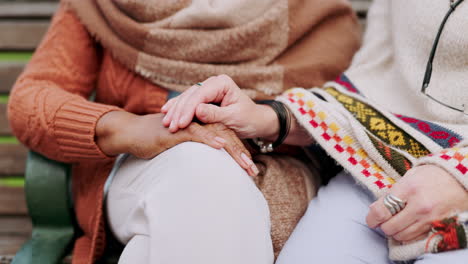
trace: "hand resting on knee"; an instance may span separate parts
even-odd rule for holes
[[[96,126],[97,144],[106,155],[116,155],[122,153],[129,153],[139,158],[146,159],[151,159],[167,149],[184,142],[192,141],[206,144],[214,148],[219,149],[224,148],[234,159],[234,160],[252,176],[258,174],[258,170],[255,166],[251,159],[251,155],[234,132],[222,124],[218,123],[204,125],[193,122],[183,129],[175,133],[171,133],[162,125],[163,114],[159,114],[137,115],[122,111],[112,111],[102,116],[98,121]]]

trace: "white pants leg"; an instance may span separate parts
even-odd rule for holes
[[[244,170],[223,150],[217,150],[199,143],[188,142],[176,146],[162,153],[151,160],[145,160],[129,157],[122,165],[112,181],[106,202],[108,218],[111,229],[119,240],[127,245],[119,262],[120,264],[135,263],[174,264],[240,264],[273,264],[273,252],[270,234],[270,223],[268,206],[264,197]]]
[[[387,239],[380,229],[372,229],[367,226],[365,220],[369,206],[374,200],[369,192],[357,184],[350,174],[342,172],[330,181],[328,185],[321,187],[316,197],[310,203],[306,213],[285,245],[277,260],[276,264],[308,264],[312,263],[331,264],[339,264],[343,263],[350,264],[366,263],[373,264],[385,264],[394,263],[388,259]],[[417,259],[405,263],[424,264],[457,264],[468,263],[468,250],[464,249],[443,253],[424,255]]]

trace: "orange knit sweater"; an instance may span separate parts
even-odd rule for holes
[[[12,90],[8,106],[9,121],[14,133],[23,144],[32,149],[43,154],[52,159],[73,164],[73,194],[78,222],[85,235],[78,239],[74,248],[73,263],[93,263],[103,251],[105,246],[104,220],[102,211],[103,199],[103,186],[114,160],[101,152],[94,139],[96,122],[104,114],[110,111],[122,109],[139,114],[159,112],[167,97],[167,91],[152,84],[124,67],[111,57],[109,53],[99,47],[73,13],[61,6],[52,22],[50,29]],[[96,102],[90,102],[86,99],[96,90]]]

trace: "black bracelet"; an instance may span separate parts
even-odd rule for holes
[[[282,103],[278,101],[262,101],[258,103],[269,105],[275,112],[278,118],[279,124],[279,131],[278,138],[274,142],[267,144],[262,140],[257,138],[258,139],[249,140],[249,143],[254,144],[259,147],[261,152],[264,153],[272,152],[274,148],[275,148],[282,144],[287,137],[289,133],[291,125],[291,117],[288,108]]]

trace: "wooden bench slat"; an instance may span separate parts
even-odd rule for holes
[[[21,247],[23,244],[27,239],[26,237],[18,236],[0,236],[0,256],[13,256]],[[0,258],[1,261],[1,257]]]
[[[0,93],[6,94],[9,93],[18,76],[20,75],[24,68],[26,64],[26,62],[0,62]]]
[[[4,216],[8,215],[9,216],[23,216],[27,215],[27,209],[24,192],[24,188],[20,187],[10,187],[0,186],[0,215]]]
[[[29,216],[0,216],[0,237],[3,236],[21,236],[27,238],[31,235],[32,229],[32,225]]]
[[[17,144],[0,144],[0,176],[17,176],[24,175],[25,167],[25,163],[27,156],[27,149],[23,145]],[[1,206],[2,201],[0,205]]]
[[[42,21],[18,21],[12,20],[10,21],[0,21],[0,49],[13,50],[33,50],[39,44],[49,25],[49,21],[46,20]]]
[[[7,117],[7,105],[5,104],[0,104],[0,136],[7,136],[11,135],[11,131]]]
[[[50,2],[40,2],[36,3],[32,2],[0,2],[0,18],[50,18],[54,13],[58,6],[58,3]]]

